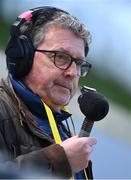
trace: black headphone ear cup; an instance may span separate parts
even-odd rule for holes
[[[19,76],[23,77],[24,76],[28,74],[31,69],[33,62],[34,55],[35,51],[32,43],[28,38],[27,36],[23,35],[21,35],[18,40],[19,46],[21,48],[22,60],[19,64],[19,68],[22,70],[19,72]]]
[[[33,62],[34,55],[35,51],[32,43],[30,39],[27,38],[30,37],[30,33],[32,32],[32,28],[40,14],[44,13],[43,14],[44,18],[45,16],[45,21],[43,18],[43,24],[44,24],[51,20],[53,16],[56,11],[60,11],[68,14],[67,12],[57,8],[49,6],[44,6],[46,7],[40,7],[32,9],[23,13],[19,16],[18,16],[16,20],[12,25],[10,34],[11,34],[10,40],[8,42],[5,52],[7,56],[6,55],[6,60],[7,66],[9,73],[11,73],[14,78],[18,78],[19,79],[23,77],[28,74],[31,69]],[[32,26],[27,30],[26,35],[21,35],[20,26],[21,28],[22,24],[31,19],[32,21]]]
[[[24,35],[22,35],[17,38],[16,37],[12,39],[12,37],[9,41],[5,52],[7,56],[7,66],[10,73],[16,78],[20,78],[28,74],[32,66],[34,55],[34,48],[30,40]]]

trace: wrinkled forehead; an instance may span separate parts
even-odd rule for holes
[[[53,26],[51,29],[50,27],[46,33],[44,41],[40,45],[42,49],[47,48],[53,50],[60,50],[76,56],[85,57],[85,43],[83,39],[79,37],[74,33],[71,30],[64,28]]]

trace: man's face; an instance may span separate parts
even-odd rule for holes
[[[78,86],[78,82],[79,78],[77,70],[76,65],[73,61],[72,65],[67,69],[65,70],[60,69],[54,65],[54,58],[45,53],[38,52],[36,51],[35,53],[33,65],[31,70],[29,74],[25,77],[24,81],[27,85],[33,92],[37,94],[43,99],[45,103],[55,110],[58,111],[62,108],[61,107],[69,103],[70,99],[72,98],[76,91]],[[55,50],[65,52],[71,55],[72,57],[80,59],[84,59],[84,41],[80,38],[75,35],[70,31],[66,29],[64,29],[53,27],[55,28],[50,28],[46,35],[43,43],[41,43],[37,49],[46,50],[50,50],[54,51]]]

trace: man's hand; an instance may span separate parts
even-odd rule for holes
[[[89,156],[93,149],[93,144],[94,146],[97,142],[95,138],[91,137],[79,137],[75,136],[73,137],[72,137],[62,142],[61,145],[64,149],[68,159],[73,173],[78,172],[83,169],[87,167],[88,166]]]

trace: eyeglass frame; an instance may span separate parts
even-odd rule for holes
[[[88,72],[87,70],[85,75],[78,75],[82,77],[83,77],[87,75],[88,73],[89,75],[89,72],[92,66],[90,63],[82,59],[75,58],[73,57],[69,54],[62,51],[54,50],[47,50],[35,49],[36,52],[40,52],[44,54],[45,53],[51,53],[55,55],[53,55],[54,61],[55,62],[53,62],[56,67],[63,70],[67,70],[71,66],[74,61],[76,65],[81,67],[86,65],[87,67],[88,65]],[[68,55],[70,57],[71,61],[67,67],[65,68],[63,68],[57,65],[55,59],[55,58],[57,54],[58,53]]]

